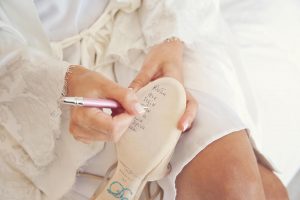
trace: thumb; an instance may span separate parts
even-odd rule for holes
[[[133,81],[131,83],[129,86],[130,89],[131,87],[134,91],[138,91],[141,88],[146,85],[154,78],[156,71],[156,66],[144,65]]]
[[[116,86],[114,89],[110,90],[110,93],[109,98],[113,98],[113,99],[118,101],[126,111],[127,112],[132,115],[137,115],[142,114],[145,112],[144,108],[138,101],[138,99],[133,90],[134,89],[128,88],[124,88],[120,86]]]

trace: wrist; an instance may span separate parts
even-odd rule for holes
[[[173,63],[177,63],[181,64],[183,61],[182,62],[184,49],[184,44],[179,38],[173,37],[171,37],[166,39],[160,44],[164,47],[161,49],[165,49],[165,50],[171,58],[169,59],[171,59]]]

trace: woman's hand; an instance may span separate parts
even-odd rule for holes
[[[132,89],[124,88],[106,78],[100,74],[89,70],[80,66],[72,66],[66,76],[67,84],[67,96],[80,96],[90,98],[107,98],[116,100],[121,104],[124,110],[120,111],[116,114],[112,116],[103,112],[100,108],[74,107],[71,108],[71,116],[69,129],[74,138],[85,143],[89,143],[94,140],[109,141],[116,142],[127,129],[135,115],[142,114],[144,111],[143,107],[139,104],[136,96]]]
[[[145,59],[143,66],[137,76],[133,81],[129,87],[133,88],[136,91],[147,84],[151,81],[163,76],[172,77],[176,79],[183,84],[183,74],[182,70],[183,66],[183,49],[184,47],[181,41],[173,40],[167,43],[167,41],[153,47],[151,49]],[[198,104],[194,97],[190,93],[186,91],[187,103],[185,112],[181,118],[178,123],[178,128],[184,132],[191,127],[191,125],[195,118],[197,112]]]

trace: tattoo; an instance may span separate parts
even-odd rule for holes
[[[128,198],[126,197],[124,197],[127,190],[132,196],[132,191],[128,188],[125,187],[120,183],[116,181],[114,181],[114,183],[113,181],[107,190],[110,194],[111,194],[116,198],[122,200],[128,200]]]

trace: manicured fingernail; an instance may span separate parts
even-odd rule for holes
[[[136,103],[134,106],[136,111],[140,114],[141,114],[145,113],[145,109],[144,108],[140,103]]]
[[[183,130],[181,131],[185,132],[189,127],[189,125],[188,121],[185,121],[183,125]]]
[[[134,88],[130,87],[128,89],[132,91],[132,92],[136,92]]]

